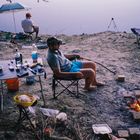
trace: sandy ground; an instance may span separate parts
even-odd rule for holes
[[[47,49],[42,49],[38,50],[40,55],[43,59],[45,67],[47,74],[47,79],[42,78],[44,92],[46,103],[46,107],[56,109],[63,111],[68,115],[68,119],[73,125],[74,128],[77,128],[77,134],[81,140],[93,140],[93,135],[92,124],[98,124],[107,123],[111,128],[113,130],[113,134],[117,135],[117,130],[119,129],[132,127],[138,125],[133,119],[130,111],[127,107],[127,100],[123,96],[124,93],[128,93],[133,94],[140,90],[140,65],[139,61],[140,57],[140,50],[136,43],[136,38],[133,34],[118,32],[119,33],[111,32],[104,32],[90,35],[85,34],[81,35],[76,35],[70,36],[60,35],[56,36],[64,41],[66,43],[61,46],[61,50],[65,53],[71,54],[75,53],[92,60],[99,62],[111,70],[116,71],[116,75],[110,72],[101,66],[97,64],[97,80],[105,82],[105,87],[97,88],[95,91],[89,92],[84,91],[82,87],[85,81],[81,80],[80,85],[80,94],[78,98],[66,93],[59,96],[57,100],[53,100],[52,97],[51,82],[52,72],[47,64],[45,60]],[[12,97],[17,93],[5,93],[5,102],[4,111],[0,118],[1,125],[0,126],[1,133],[5,133],[7,130],[7,123],[11,122],[11,128],[16,119],[18,116],[17,108],[13,101]],[[14,58],[15,48],[18,47],[23,54],[23,58],[31,58],[31,49],[23,48],[22,49],[22,45],[26,42],[18,42],[18,46],[8,42],[4,42],[0,41],[0,60],[9,59]],[[37,82],[33,85],[27,86],[25,82],[25,79],[21,79],[19,92],[28,92],[32,94],[36,94],[40,96],[40,88]],[[31,136],[27,136],[26,130],[24,132],[17,134],[17,139],[26,140],[33,139]],[[71,135],[73,134],[59,133],[56,130],[55,135],[61,135],[66,136],[74,140],[78,140]],[[125,75],[125,82],[120,82],[116,81],[116,77],[121,74]],[[41,38],[44,42],[47,40],[47,36],[41,36]],[[42,100],[40,99],[37,105],[40,106],[43,104]]]

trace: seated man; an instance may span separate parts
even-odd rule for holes
[[[36,39],[38,37],[39,29],[39,27],[34,25],[32,20],[31,19],[31,14],[30,13],[26,13],[26,19],[22,20],[21,24],[23,29],[25,33],[27,33],[31,34],[35,32],[36,34]]]
[[[58,76],[64,76],[64,73],[68,73],[69,72],[73,73],[74,72],[81,72],[81,75],[77,75],[77,78],[84,78],[85,80],[85,85],[84,89],[89,90],[95,90],[96,86],[101,86],[105,84],[101,83],[100,83],[96,81],[96,67],[95,63],[94,63],[90,61],[70,61],[70,59],[77,58],[81,59],[79,55],[64,55],[59,49],[60,45],[62,42],[53,37],[49,37],[47,41],[48,48],[49,46],[47,58],[48,63],[51,67],[52,68],[54,73]]]

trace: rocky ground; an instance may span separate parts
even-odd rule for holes
[[[38,51],[40,56],[43,60],[47,74],[47,79],[42,78],[44,92],[46,103],[46,108],[57,109],[61,111],[66,113],[68,118],[64,125],[60,127],[55,126],[55,130],[51,125],[52,125],[47,119],[47,124],[54,130],[53,135],[57,136],[57,139],[61,137],[61,138],[76,140],[94,140],[94,134],[92,128],[92,124],[100,124],[105,123],[109,125],[113,131],[112,134],[117,135],[117,130],[127,128],[131,126],[140,126],[134,120],[130,111],[127,107],[128,105],[126,100],[123,95],[125,93],[134,93],[140,90],[140,62],[139,64],[140,56],[140,51],[139,47],[136,43],[136,38],[133,34],[129,33],[115,32],[103,32],[95,34],[88,35],[86,34],[69,36],[63,35],[58,35],[57,37],[63,40],[64,44],[61,46],[61,50],[65,53],[71,54],[76,53],[86,58],[99,62],[111,70],[116,71],[115,75],[101,66],[97,64],[97,80],[105,82],[105,86],[96,89],[95,91],[89,92],[84,91],[82,87],[85,81],[81,80],[80,85],[80,94],[78,98],[67,93],[60,95],[57,100],[52,99],[51,81],[52,73],[48,65],[45,60],[47,49],[39,49]],[[5,99],[4,106],[4,111],[0,115],[0,139],[5,140],[13,139],[20,140],[29,140],[36,139],[31,131],[28,130],[28,123],[25,124],[25,129],[21,128],[15,135],[15,131],[13,129],[17,121],[19,112],[13,100],[13,96],[19,92],[22,93],[29,92],[27,93],[35,94],[41,97],[39,91],[40,87],[37,81],[32,85],[26,85],[25,78],[20,79],[20,84],[19,91],[14,93],[8,92],[5,91],[4,98]],[[24,58],[31,58],[31,49],[27,48],[22,48],[22,45],[30,45],[34,42],[17,41],[11,44],[8,40],[6,41],[0,41],[0,60],[10,59],[14,58],[15,48],[19,48],[20,52],[22,52]],[[116,81],[117,76],[121,74],[125,76],[125,82],[120,82]],[[43,104],[42,99],[39,99],[36,106],[40,108]],[[48,36],[41,36],[42,42],[46,42]],[[37,125],[37,133],[41,128],[41,123]],[[40,120],[40,114],[36,118]],[[43,121],[46,123],[46,120]]]

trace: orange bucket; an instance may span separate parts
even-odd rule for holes
[[[6,80],[7,87],[8,91],[18,91],[19,89],[19,79],[17,78],[12,78],[14,79],[10,79]]]

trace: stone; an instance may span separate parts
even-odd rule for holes
[[[126,98],[132,98],[133,95],[134,97],[134,93],[132,92],[123,92],[123,97]]]
[[[138,97],[140,97],[140,90],[136,90],[135,92],[135,96]]]
[[[130,135],[140,135],[140,129],[136,127],[132,127],[134,128],[128,128]]]
[[[122,138],[128,138],[129,137],[129,133],[128,130],[118,130],[118,136]]]
[[[132,111],[133,116],[134,120],[137,120],[135,121],[140,120],[140,112]]]
[[[125,80],[125,76],[123,75],[118,75],[118,76],[116,80],[120,82],[124,82]]]

